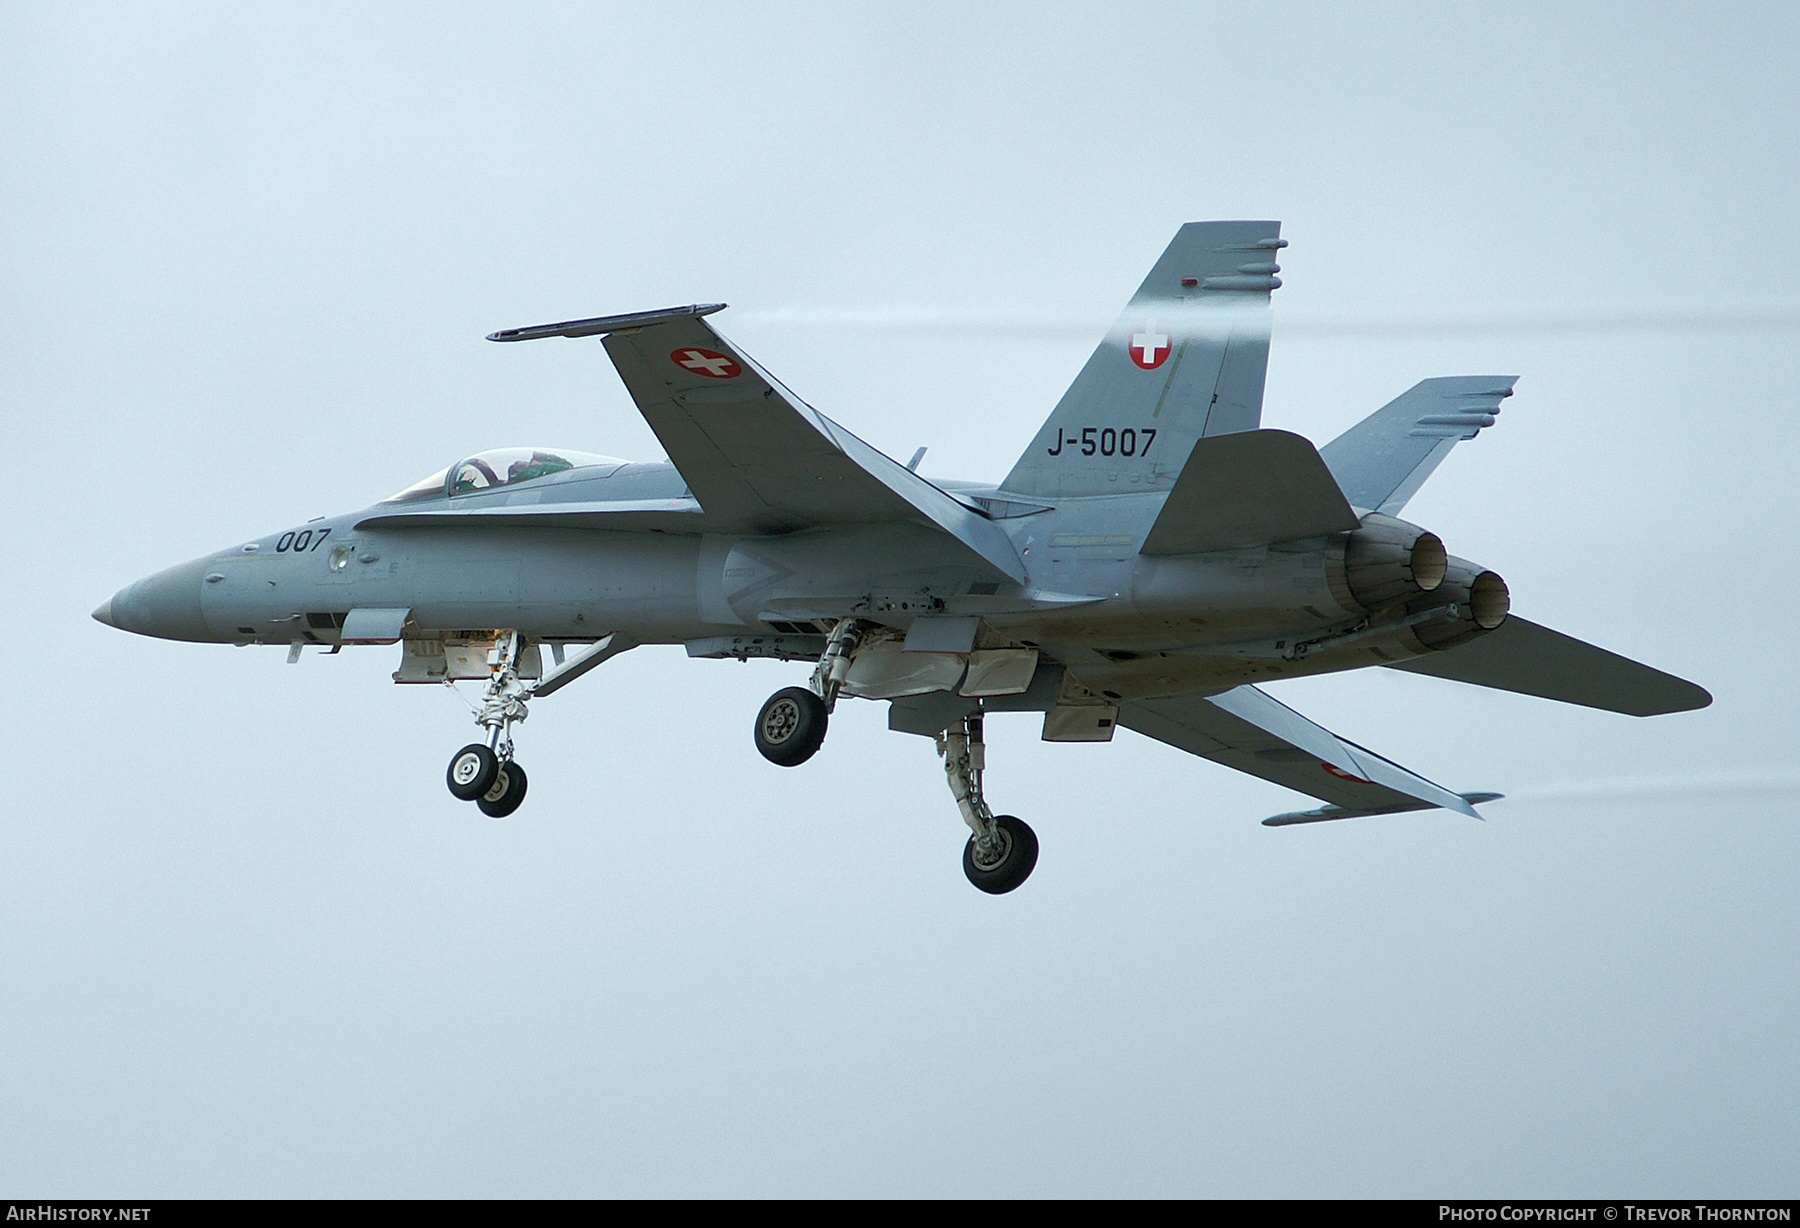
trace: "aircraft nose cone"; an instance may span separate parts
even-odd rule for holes
[[[175,566],[141,580],[120,591],[93,613],[95,619],[121,630],[164,639],[192,641],[212,641],[217,639],[206,626],[201,609],[203,576],[211,560],[206,557]]]
[[[118,627],[112,616],[112,602],[110,598],[92,612],[92,618],[101,623],[110,627]]]

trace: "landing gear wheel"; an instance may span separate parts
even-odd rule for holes
[[[1001,815],[993,819],[998,831],[1000,848],[997,856],[990,860],[982,856],[976,840],[972,835],[964,850],[963,867],[970,882],[981,891],[996,895],[1010,892],[1022,884],[1031,873],[1035,865],[1039,849],[1036,835],[1024,822],[1013,816]]]
[[[506,818],[519,808],[525,796],[528,783],[525,773],[516,761],[510,760],[500,766],[494,783],[491,788],[476,800],[479,810],[489,818],[498,819]]]
[[[827,731],[828,713],[823,700],[811,690],[803,687],[789,687],[774,693],[762,708],[755,723],[755,741],[758,751],[773,764],[789,767],[798,766],[810,758],[820,747]]]
[[[447,785],[451,794],[460,800],[476,800],[493,787],[500,768],[498,758],[491,749],[482,744],[470,744],[457,752],[450,762],[446,775]]]

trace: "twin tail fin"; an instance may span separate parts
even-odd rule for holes
[[[1279,221],[1223,221],[1184,224],[1003,483],[1003,491],[1044,498],[1168,490],[1173,486],[1197,440],[1207,436],[1254,430],[1260,423],[1269,342],[1270,292],[1278,286]]]

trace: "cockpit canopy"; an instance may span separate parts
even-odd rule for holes
[[[605,466],[610,471],[629,463],[620,459],[578,451],[517,447],[487,450],[431,475],[383,501],[388,504],[490,491],[573,470]]]

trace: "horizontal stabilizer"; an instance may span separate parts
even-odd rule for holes
[[[1712,702],[1711,694],[1693,683],[1512,615],[1496,630],[1457,647],[1389,666],[1396,669],[1636,716],[1649,716],[1704,708]]]
[[[1236,548],[1355,530],[1360,522],[1314,446],[1301,436],[1277,430],[1257,430],[1206,438],[1197,441],[1142,547],[1145,555],[1175,555]]]
[[[1353,506],[1396,517],[1457,442],[1473,438],[1482,428],[1493,425],[1503,399],[1510,396],[1517,376],[1462,376],[1424,380],[1325,446],[1321,455]]]
[[[1466,799],[1362,747],[1340,738],[1252,686],[1241,686],[1211,698],[1189,695],[1126,702],[1120,705],[1118,721],[1124,727],[1221,764],[1321,799],[1346,813],[1375,814],[1442,806],[1479,819]]]

